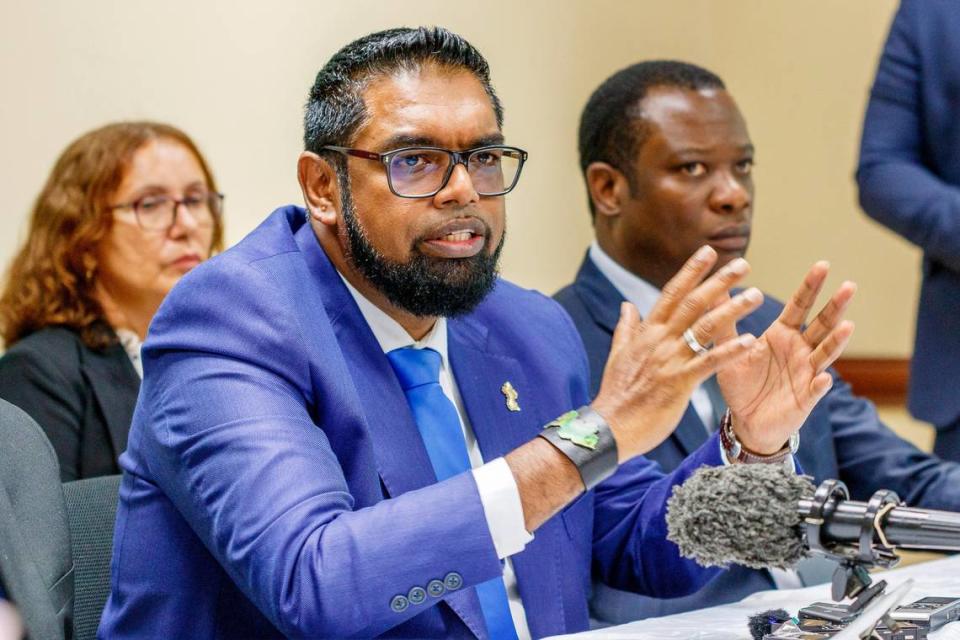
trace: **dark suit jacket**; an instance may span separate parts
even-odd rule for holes
[[[924,250],[923,275],[910,380],[909,407],[914,416],[944,428],[960,419],[960,394],[955,392],[955,383],[960,377],[960,152],[960,119],[957,115],[960,98],[960,7],[955,0],[904,0],[895,18],[882,55],[865,116],[857,177],[861,205],[867,214]]]
[[[278,210],[240,243],[188,273],[168,296],[154,320],[144,351],[144,380],[126,453],[114,544],[111,594],[99,628],[105,638],[391,637],[402,638],[487,638],[474,585],[503,575],[472,473],[463,473],[438,483],[398,379],[356,304],[318,242],[302,208],[288,207]],[[641,457],[625,473],[623,490],[613,495],[587,492],[537,530],[533,541],[511,558],[531,633],[536,637],[586,630],[590,566],[621,587],[665,595],[688,593],[714,574],[678,556],[676,546],[665,539],[664,504],[673,487],[701,464],[720,464],[719,446],[714,436],[669,477]],[[475,310],[448,321],[449,361],[485,461],[497,458],[536,437],[547,422],[587,400],[589,380],[585,353],[569,317],[551,299],[501,281]],[[501,387],[508,380],[516,390],[521,411],[508,411]],[[422,598],[424,587],[443,583],[447,588]]]
[[[893,489],[910,505],[960,511],[960,464],[945,462],[923,452],[897,436],[880,422],[873,404],[852,394],[849,386],[833,372],[834,386],[825,398],[818,403],[801,429],[801,442],[797,457],[802,469],[818,482],[828,478],[838,478],[846,483],[855,499],[865,500],[879,488]],[[592,394],[598,389],[623,297],[588,257],[583,262],[574,283],[558,292],[555,297],[570,314],[584,342],[590,363]],[[705,589],[691,596],[672,600],[636,599],[638,616],[648,617],[735,601],[755,591],[774,587],[768,573],[735,566],[713,580]],[[688,407],[677,428],[669,438],[646,456],[660,463],[666,471],[673,469],[708,437],[706,429],[692,406]],[[739,323],[739,331],[759,336],[780,313],[781,304],[767,297],[762,307]]]
[[[59,327],[48,327],[34,333],[14,344],[0,359],[0,397],[20,407],[40,424],[56,451],[63,481],[120,473],[118,457],[126,449],[127,437],[140,384],[140,380],[122,346],[117,344],[100,351],[89,349],[74,331]]]
[[[68,629],[73,605],[73,570],[66,509],[58,475],[56,456],[40,429],[23,411],[0,399],[0,581],[6,594],[17,607],[24,621],[29,637],[33,640],[61,640]]]

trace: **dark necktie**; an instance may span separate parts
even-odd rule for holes
[[[387,356],[397,376],[411,410],[438,481],[442,481],[471,469],[468,451],[456,408],[443,392],[439,382],[441,356],[437,351],[430,349],[417,349],[408,347],[390,351]],[[517,636],[510,612],[505,587],[501,576],[475,586],[490,636],[496,639],[516,640]]]

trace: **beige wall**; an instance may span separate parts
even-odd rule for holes
[[[810,262],[825,257],[835,265],[832,285],[847,277],[858,281],[861,290],[850,315],[859,323],[851,354],[902,356],[910,353],[919,253],[866,220],[858,210],[852,179],[861,115],[876,61],[895,4],[893,0],[741,0],[599,1],[489,0],[483,3],[453,3],[448,0],[308,2],[86,0],[82,2],[0,0],[0,191],[4,204],[0,229],[0,261],[5,265],[23,236],[26,213],[51,164],[68,141],[87,129],[115,119],[148,118],[172,121],[192,134],[207,155],[227,196],[228,241],[237,241],[278,204],[301,201],[295,175],[303,100],[315,72],[340,45],[371,30],[397,25],[443,24],[467,36],[489,57],[496,85],[507,107],[506,132],[510,141],[529,150],[532,158],[520,187],[509,199],[509,239],[504,260],[504,275],[522,284],[551,292],[571,279],[591,235],[576,159],[575,133],[578,113],[593,87],[612,71],[646,57],[675,57],[703,64],[723,75],[746,115],[758,152],[757,179],[759,202],[752,254],[756,283],[777,296],[787,296]]]

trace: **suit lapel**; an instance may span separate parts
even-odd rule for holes
[[[130,427],[140,384],[140,379],[122,346],[115,344],[103,351],[85,350],[83,368],[84,374],[92,389],[94,395],[104,417],[111,442],[116,457],[125,451]]]
[[[309,224],[304,224],[296,233],[296,239],[314,279],[322,289],[321,298],[338,340],[339,346],[350,371],[357,394],[357,403],[365,418],[366,426],[371,437],[379,473],[388,494],[392,497],[436,483],[436,477],[405,397],[390,364],[352,297],[320,246]]]
[[[624,297],[600,271],[587,254],[584,259],[579,270],[574,283],[575,291],[583,301],[586,308],[595,322],[612,335],[619,318],[621,303],[625,301]]]
[[[541,425],[534,419],[540,415],[534,391],[528,384],[523,369],[517,360],[507,355],[492,353],[486,349],[487,329],[471,319],[450,319],[448,323],[448,353],[457,386],[460,390],[465,409],[485,461],[504,455],[538,434]],[[503,387],[508,382],[518,393],[517,402],[520,412],[509,411]]]
[[[448,345],[451,364],[472,429],[477,438],[484,460],[489,461],[506,454],[537,436],[543,425],[555,416],[546,415],[547,410],[539,401],[537,390],[530,386],[520,362],[511,356],[494,352],[487,346],[487,328],[467,317],[448,321]],[[556,605],[562,601],[559,552],[564,546],[561,518],[555,517],[538,529],[535,538],[522,552],[511,557],[529,628],[534,638],[563,632],[562,617]],[[519,412],[509,410],[506,396],[501,389],[508,381],[518,394]]]

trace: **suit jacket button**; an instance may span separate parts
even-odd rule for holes
[[[426,592],[423,587],[417,586],[413,586],[408,593],[407,598],[410,604],[418,605],[422,603],[426,598]]]
[[[449,572],[444,578],[444,583],[445,587],[449,590],[454,590],[458,589],[462,586],[463,582],[462,576],[456,572]]]
[[[429,582],[427,586],[427,591],[429,595],[436,598],[441,596],[447,590],[442,580],[434,579]]]
[[[390,607],[394,612],[399,613],[403,612],[407,609],[409,605],[409,601],[405,596],[401,595],[395,595],[390,602]]]

